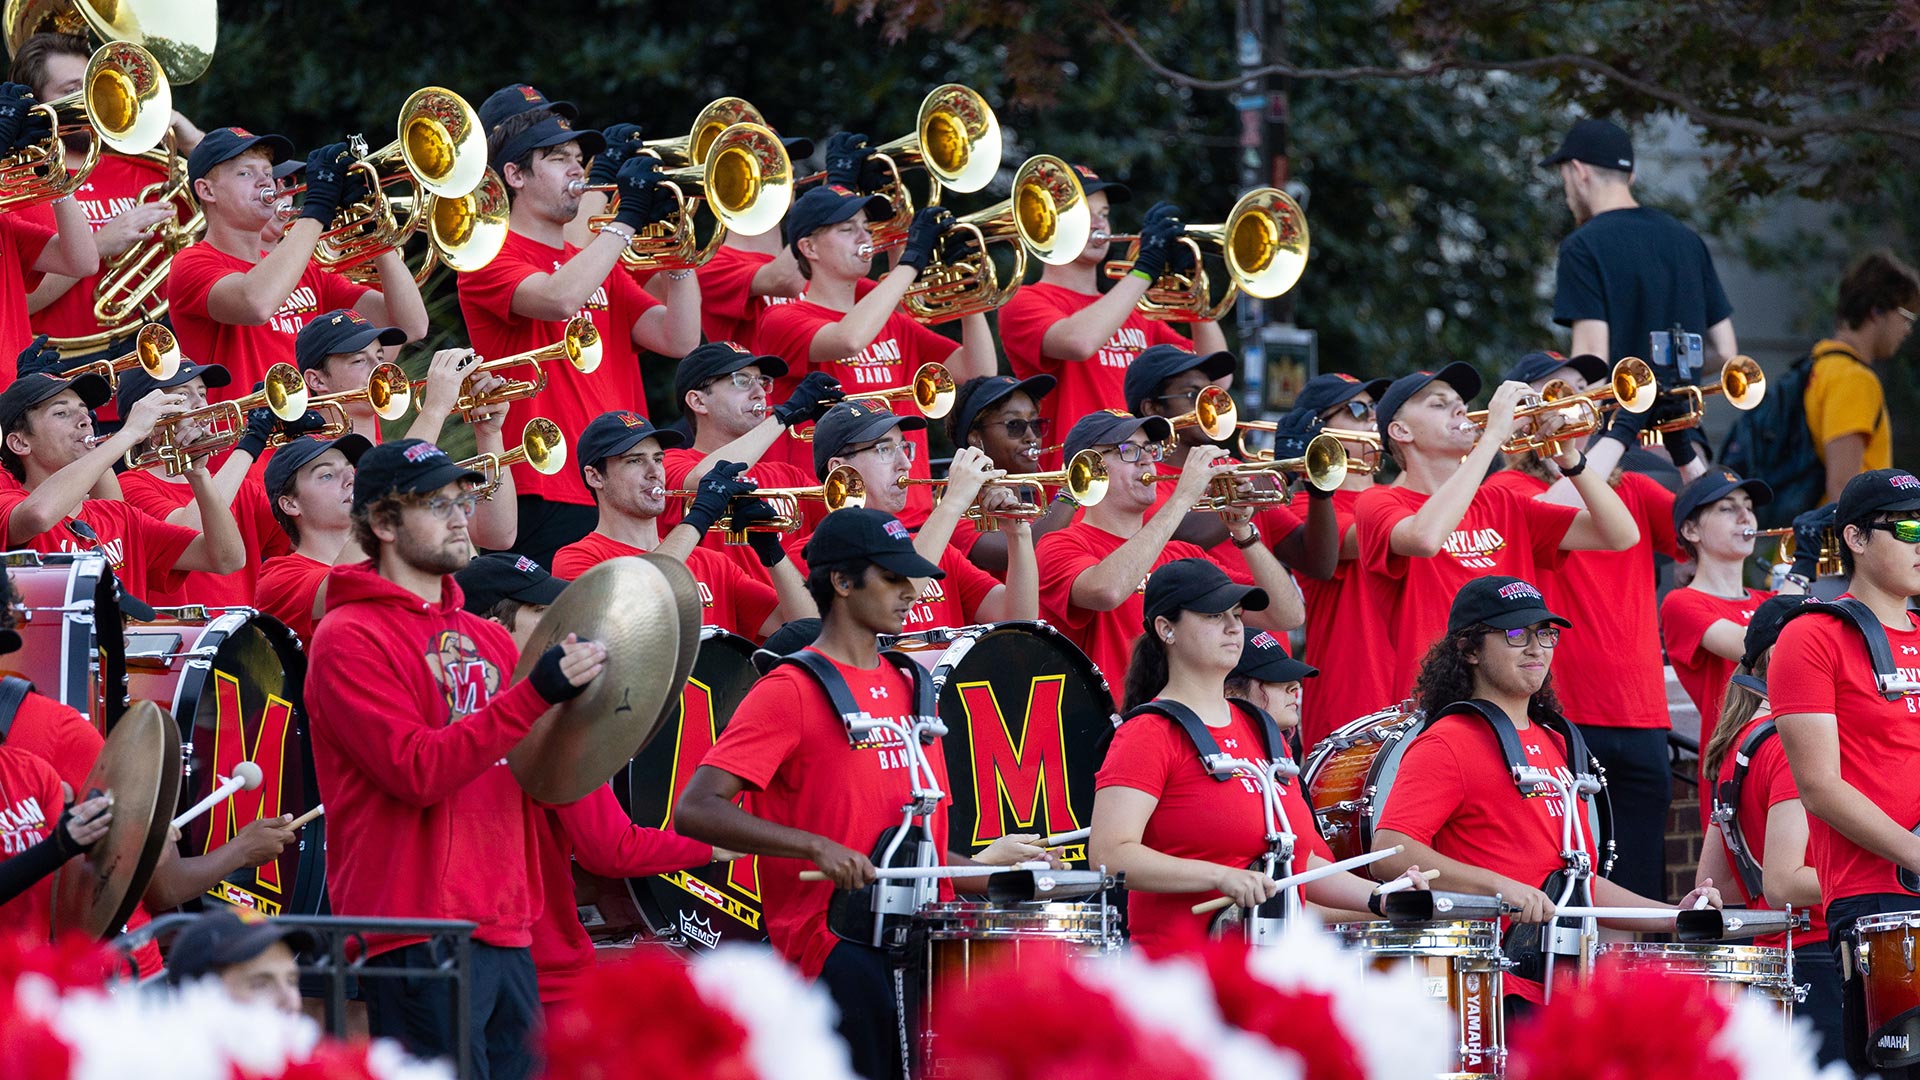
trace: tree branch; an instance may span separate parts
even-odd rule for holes
[[[1161,62],[1121,23],[1108,12],[1095,8],[1107,27],[1146,67],[1168,82],[1195,90],[1225,92],[1240,89],[1252,79],[1267,76],[1339,82],[1362,80],[1417,81],[1430,79],[1450,71],[1533,73],[1579,71],[1594,74],[1672,108],[1702,126],[1725,133],[1743,135],[1776,144],[1793,142],[1810,136],[1869,133],[1920,141],[1920,128],[1899,121],[1860,114],[1814,116],[1789,124],[1775,124],[1719,112],[1681,93],[1630,74],[1593,57],[1565,53],[1514,60],[1441,59],[1416,68],[1364,65],[1333,68],[1310,68],[1281,63],[1266,64],[1226,79],[1207,79],[1174,69]]]

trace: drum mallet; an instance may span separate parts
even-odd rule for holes
[[[1300,886],[1331,876],[1340,872],[1354,869],[1374,863],[1401,853],[1405,849],[1400,844],[1393,847],[1346,859],[1276,880],[1280,890]],[[1232,897],[1223,896],[1195,905],[1189,910],[1195,915],[1207,914],[1235,905]]]
[[[183,813],[175,817],[171,822],[172,828],[181,828],[208,811],[217,804],[242,789],[251,790],[258,788],[265,777],[258,765],[250,761],[242,761],[235,766],[232,775],[221,783],[208,795]]]
[[[320,804],[296,818],[286,827],[291,830],[298,829],[324,814],[324,804]]]

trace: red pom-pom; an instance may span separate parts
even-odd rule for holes
[[[619,963],[599,965],[580,979],[576,1000],[550,1012],[544,1037],[548,1080],[623,1080],[639,1072],[699,1076],[711,1080],[759,1080],[748,1054],[748,1032],[729,1011],[703,1000],[683,965],[644,949]]]
[[[1209,944],[1201,953],[1222,1015],[1228,1024],[1259,1036],[1301,1058],[1304,1080],[1366,1080],[1365,1066],[1356,1047],[1340,1024],[1332,995],[1300,988],[1279,988],[1251,973],[1248,948],[1244,945],[1222,942]]]
[[[41,1019],[26,1014],[14,1006],[9,990],[8,996],[0,1006],[0,1075],[13,1080],[67,1080],[71,1073],[73,1054],[71,1048]]]
[[[51,944],[28,935],[0,936],[0,995],[11,1001],[13,989],[22,975],[36,974],[46,977],[61,994],[84,989],[99,989],[105,986],[108,976],[118,965],[115,953],[82,934],[66,934]]]
[[[1602,965],[1589,982],[1556,986],[1552,1001],[1510,1034],[1509,1080],[1564,1080],[1570,1076],[1588,1080],[1739,1080],[1737,1063],[1711,1050],[1731,1013],[1702,980],[1664,975],[1655,971]]]
[[[278,1075],[277,1080],[380,1080],[369,1061],[369,1046],[365,1041],[347,1042],[323,1040],[314,1050],[308,1060],[290,1065]]]

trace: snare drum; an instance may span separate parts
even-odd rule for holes
[[[296,638],[282,623],[246,608],[209,609],[193,606],[159,610],[159,622],[128,625],[125,632],[130,694],[134,700],[151,700],[170,711],[180,730],[184,773],[179,806],[183,810],[209,795],[242,759],[257,763],[265,779],[255,791],[239,791],[185,827],[179,850],[186,856],[202,855],[231,840],[243,826],[259,818],[302,814],[320,803],[302,694],[307,661]],[[208,898],[270,914],[324,914],[324,816],[302,826],[295,845],[262,866],[240,869],[208,890]]]
[[[1709,943],[1602,941],[1596,949],[1596,960],[1636,969],[1654,970],[1668,975],[1705,981],[1716,996],[1729,1004],[1746,995],[1776,1005],[1790,1015],[1796,995],[1790,975],[1787,954],[1783,948]]]
[[[1915,974],[1920,958],[1916,953],[1916,938],[1920,938],[1920,911],[1881,913],[1856,920],[1853,933],[1856,943],[1855,957],[1864,985],[1868,1059],[1876,1067],[1895,1068],[1920,1064],[1920,974]]]
[[[1345,944],[1366,954],[1372,969],[1384,972],[1405,967],[1420,979],[1429,997],[1446,1001],[1457,1022],[1458,1038],[1453,1072],[1441,1074],[1443,1080],[1498,1077],[1504,1074],[1506,1052],[1504,1032],[1503,991],[1504,962],[1498,947],[1498,928],[1492,920],[1418,923],[1371,922],[1338,924],[1332,928]]]
[[[115,580],[104,556],[92,551],[58,554],[20,551],[4,553],[7,571],[20,598],[15,628],[23,641],[20,650],[0,658],[0,675],[14,675],[31,681],[38,692],[87,715],[103,731],[126,705],[126,680],[122,646],[118,634],[95,635],[96,624],[117,628],[121,622]]]

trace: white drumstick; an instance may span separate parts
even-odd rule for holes
[[[1038,846],[1049,848],[1089,839],[1091,831],[1090,827],[1076,830],[1048,835],[1037,842]]]
[[[1703,893],[1696,901],[1693,906],[1693,910],[1705,910],[1709,905],[1709,897]]]
[[[1384,895],[1405,890],[1413,887],[1413,879],[1406,874],[1382,884],[1374,890],[1376,895]],[[1441,874],[1438,869],[1423,871],[1424,878],[1430,881]]]
[[[251,790],[258,788],[263,781],[264,775],[258,765],[250,761],[242,761],[235,766],[232,776],[223,781],[214,791],[186,811],[172,820],[172,828],[180,828],[202,815],[220,802],[242,789]]]
[[[1556,917],[1662,921],[1673,921],[1679,913],[1677,909],[1621,907],[1564,906],[1556,909]]]
[[[986,866],[982,865],[922,867],[876,868],[876,877],[883,880],[937,879],[980,876],[1011,870],[1041,870],[1050,869],[1050,864],[1043,861],[1030,861],[1007,866]],[[804,870],[797,875],[800,881],[823,881],[830,880],[826,873],[816,870]]]
[[[1397,845],[1391,848],[1353,857],[1276,880],[1281,890],[1307,884],[1349,870],[1356,869],[1401,853],[1404,849],[1403,845]],[[1190,909],[1192,914],[1203,915],[1232,906],[1235,902],[1231,897],[1223,896],[1195,905]]]

